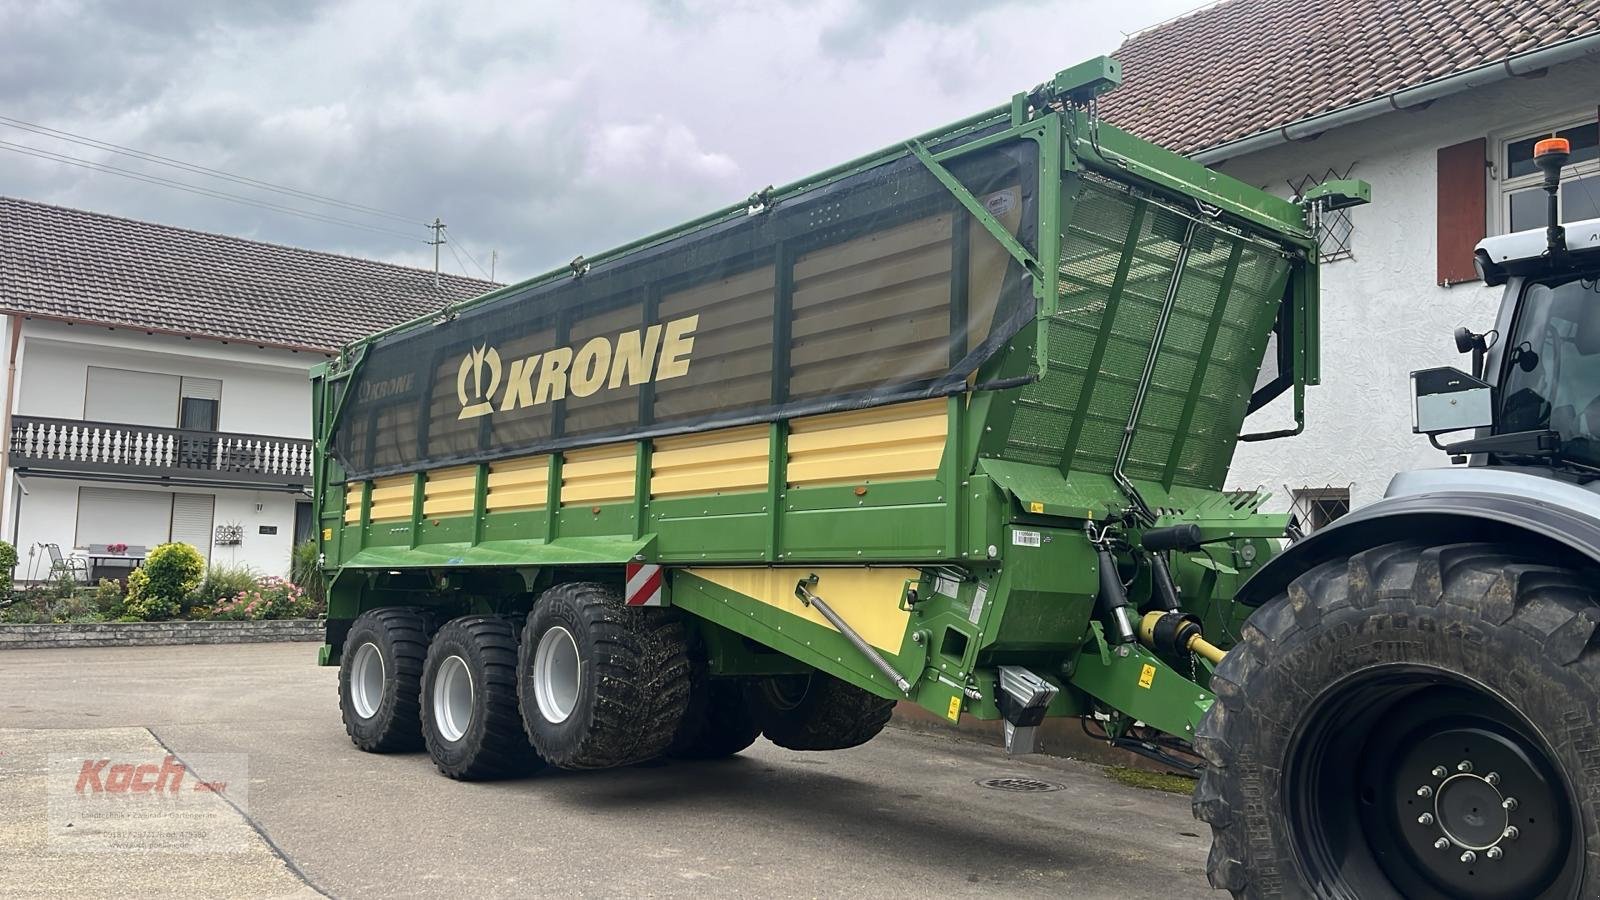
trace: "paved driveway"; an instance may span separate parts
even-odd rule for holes
[[[832,753],[795,754],[762,742],[739,757],[721,762],[654,764],[596,773],[552,772],[513,782],[465,785],[438,776],[424,754],[380,756],[356,752],[343,733],[337,709],[335,671],[314,666],[314,644],[7,651],[0,658],[0,895],[336,896],[343,897],[483,896],[916,897],[959,895],[1096,898],[1214,897],[1202,875],[1207,842],[1184,797],[1128,788],[1110,781],[1093,765],[1036,757],[1013,760],[986,746],[892,728],[863,748]],[[87,849],[49,810],[44,787],[50,760],[141,754],[158,760],[169,750],[183,758],[245,762],[249,789],[236,804],[226,793],[198,811],[206,833],[229,846],[138,853]],[[1066,785],[1052,793],[1007,793],[979,787],[976,779],[1017,775]],[[172,813],[156,807],[142,827],[160,834]]]

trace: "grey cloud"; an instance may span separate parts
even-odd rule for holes
[[[1169,15],[1189,0],[1132,0],[1139,17],[1114,23],[1085,0],[985,5],[933,2],[630,0],[605,5],[347,0],[322,4],[0,5],[0,113],[201,164],[407,214],[416,224],[362,220],[414,236],[407,239],[338,227],[0,153],[0,192],[206,230],[416,264],[432,264],[421,223],[439,215],[480,263],[498,249],[500,277],[525,277],[734,202],[768,183],[783,183],[1001,101],[1064,66],[1115,45],[1117,33]],[[0,128],[0,137],[198,183],[195,177]],[[1016,35],[1074,16],[1076,39],[1019,54]],[[853,34],[892,35],[897,39],[854,56],[839,51]],[[308,202],[255,193],[264,200],[314,209]],[[209,182],[208,187],[242,193],[241,186]],[[447,249],[443,265],[460,270]]]
[[[969,21],[976,16],[1019,4],[1032,4],[1038,0],[993,0],[989,2],[973,2],[969,0],[879,0],[856,4],[850,13],[821,32],[818,44],[827,55],[848,59],[877,54],[892,38],[897,27],[909,22],[919,22],[942,26],[953,26]]]

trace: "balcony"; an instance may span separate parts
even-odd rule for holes
[[[11,467],[21,472],[120,476],[147,482],[166,482],[295,490],[311,485],[312,445],[309,440],[246,434],[197,431],[30,416],[12,416],[9,449]]]

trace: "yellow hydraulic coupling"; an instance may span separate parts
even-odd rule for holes
[[[1154,650],[1171,653],[1192,652],[1215,664],[1220,664],[1225,655],[1224,651],[1204,639],[1198,618],[1184,613],[1164,611],[1152,611],[1144,615],[1140,622],[1138,636],[1141,642]]]

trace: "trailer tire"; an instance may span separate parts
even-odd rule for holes
[[[482,615],[452,619],[435,633],[429,646],[422,681],[421,706],[423,740],[438,771],[457,780],[482,780],[527,775],[543,766],[521,726],[517,694],[518,624],[506,617]]]
[[[658,757],[668,749],[684,715],[689,698],[689,667],[686,632],[675,609],[627,606],[615,585],[576,581],[551,587],[540,597],[526,623],[518,661],[518,693],[524,727],[535,749],[550,763],[564,768],[591,769],[626,765]]]
[[[667,755],[674,758],[695,760],[720,759],[735,755],[751,746],[761,734],[761,728],[753,715],[746,698],[744,686],[739,680],[727,678],[711,678],[701,673],[691,684],[689,703],[684,717]]]
[[[364,751],[379,753],[417,750],[423,746],[420,704],[421,678],[433,623],[425,610],[403,607],[387,607],[365,611],[352,624],[343,645],[339,675],[340,709],[345,728],[355,746]]]
[[[1197,729],[1196,748],[1210,763],[1194,791],[1193,812],[1213,829],[1207,869],[1211,884],[1241,898],[1324,896],[1537,898],[1600,897],[1600,787],[1592,766],[1600,730],[1593,690],[1600,681],[1599,615],[1593,577],[1502,546],[1478,543],[1428,547],[1410,542],[1385,545],[1316,566],[1255,612],[1211,679],[1216,701]]]
[[[891,716],[896,701],[879,697],[818,670],[806,675],[782,675],[753,679],[746,688],[746,699],[763,735],[778,746],[797,751],[816,751],[844,749],[864,744],[883,730]]]

